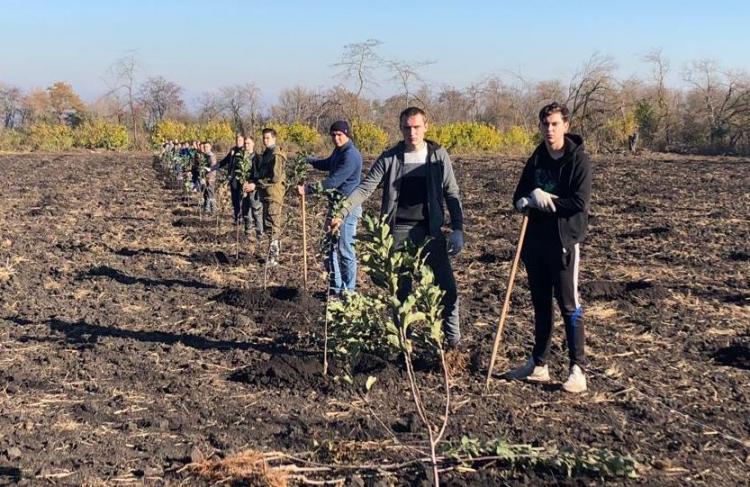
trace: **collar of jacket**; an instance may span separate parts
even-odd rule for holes
[[[427,163],[432,162],[432,157],[441,146],[437,143],[428,139],[424,139],[427,146]],[[402,140],[397,144],[396,149],[396,155],[399,160],[402,164],[404,160],[405,146],[405,142]]]
[[[575,155],[584,148],[583,138],[580,135],[569,133],[565,135],[565,142],[563,150],[563,154],[558,160],[561,166],[574,159]],[[534,155],[535,159],[538,157],[540,151],[547,150],[545,142],[541,142],[535,151]]]
[[[344,152],[348,150],[352,147],[353,143],[351,139],[345,143],[345,144],[340,147],[336,147],[335,150],[335,151],[340,152]]]

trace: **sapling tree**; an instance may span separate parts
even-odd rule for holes
[[[370,293],[348,294],[344,300],[334,302],[328,307],[326,319],[331,322],[333,347],[338,362],[342,364],[344,377],[351,377],[351,368],[362,352],[381,354],[386,351],[398,352],[403,358],[409,386],[416,411],[427,432],[435,486],[439,484],[436,449],[444,434],[449,417],[450,394],[449,381],[443,346],[442,317],[443,308],[441,302],[444,293],[434,282],[434,274],[426,262],[426,243],[416,246],[407,240],[403,249],[398,249],[386,221],[378,221],[366,215],[363,219],[365,231],[358,239],[358,252],[365,271],[376,288]],[[415,344],[422,345],[426,352],[436,355],[441,367],[444,392],[443,408],[437,413],[426,406],[413,364]],[[371,387],[375,379],[369,378],[365,387]]]

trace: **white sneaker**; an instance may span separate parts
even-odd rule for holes
[[[523,366],[522,366],[505,373],[503,377],[510,380],[525,380],[533,382],[546,382],[550,381],[549,369],[547,365],[539,366],[536,365],[532,356]]]
[[[577,365],[573,365],[570,370],[570,373],[568,378],[562,386],[563,390],[570,393],[581,393],[587,390],[587,385],[586,378],[581,368]]]

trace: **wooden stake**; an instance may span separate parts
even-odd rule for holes
[[[524,213],[522,221],[520,233],[508,282],[503,306],[500,319],[495,337],[484,390],[488,389],[492,374],[497,352],[502,335],[509,308],[511,295],[517,269],[520,258],[527,226],[528,222],[528,214]]]
[[[308,262],[307,249],[306,226],[306,207],[305,196],[301,194],[301,210],[302,232],[303,256],[303,277],[304,287],[306,291],[308,288]]]

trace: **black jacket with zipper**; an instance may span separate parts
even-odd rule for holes
[[[583,140],[580,136],[573,134],[566,134],[563,155],[558,161],[559,181],[554,194],[558,198],[553,200],[557,211],[552,215],[557,216],[557,224],[560,241],[565,249],[583,241],[587,233],[592,185],[592,170],[589,158],[584,149]],[[537,187],[534,176],[540,151],[547,151],[546,143],[541,143],[527,161],[513,196],[513,205],[521,198],[527,196]],[[529,213],[530,225],[534,219],[544,217],[539,210],[531,209]]]

